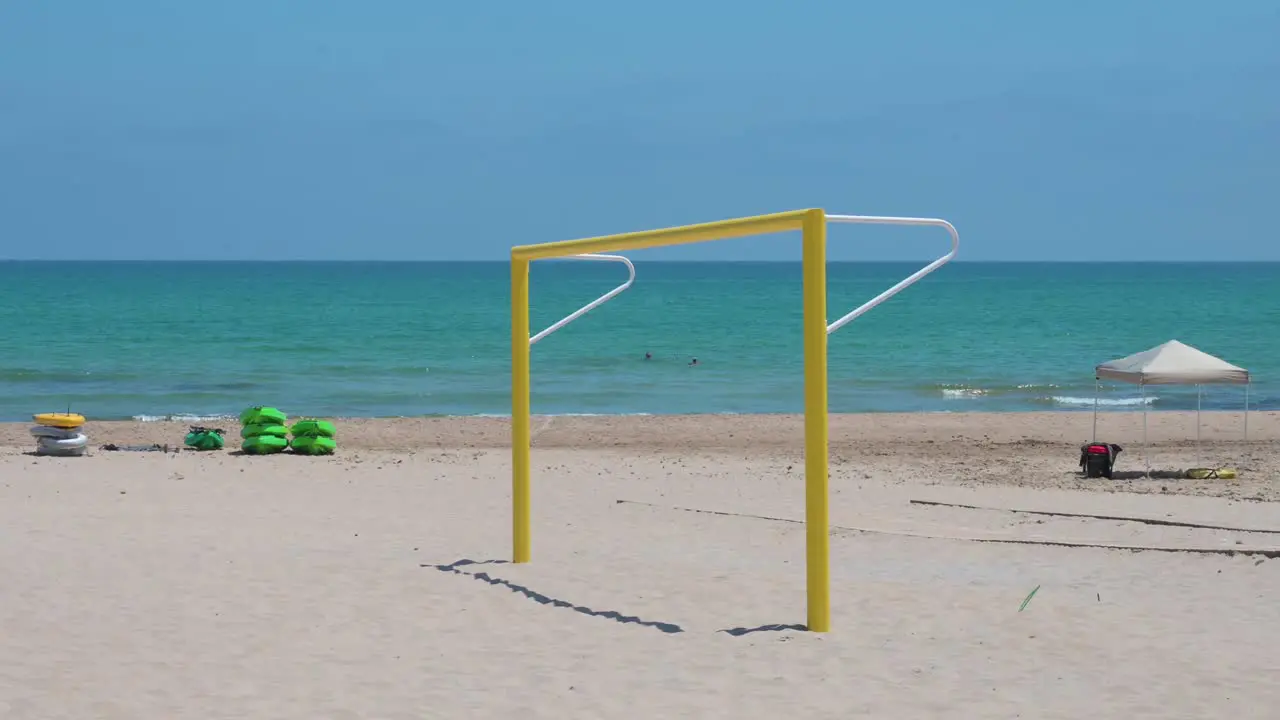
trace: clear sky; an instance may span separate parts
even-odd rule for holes
[[[1274,212],[1280,208],[1280,8],[1274,0],[1160,1],[898,0],[894,2],[680,2],[355,0],[61,1],[0,3],[0,257],[148,259],[504,259],[508,246],[814,206],[834,212],[942,216],[960,226],[967,260],[1280,260]],[[946,246],[934,229],[840,229],[833,232],[831,259],[915,259]],[[648,252],[645,258],[754,260],[798,258],[798,243],[777,237]]]

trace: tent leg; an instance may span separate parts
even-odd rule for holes
[[[1202,385],[1197,384],[1197,402],[1196,425],[1197,436],[1196,436],[1197,466],[1203,465],[1203,458],[1201,442],[1201,421]]]
[[[1141,401],[1143,408],[1143,455],[1146,477],[1150,478],[1150,468],[1148,448],[1148,416],[1146,398],[1145,384],[1140,384],[1141,394]]]
[[[1093,408],[1093,425],[1091,442],[1097,442],[1097,431],[1098,413],[1100,389],[1100,380],[1095,377],[1095,400]]]
[[[1253,463],[1253,454],[1252,450],[1248,444],[1248,429],[1249,405],[1251,381],[1246,383],[1244,405],[1243,433],[1245,445],[1245,454],[1246,464],[1251,468]]]
[[[1245,391],[1244,414],[1244,440],[1248,442],[1248,422],[1249,404],[1251,383],[1247,383]]]

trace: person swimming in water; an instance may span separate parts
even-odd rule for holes
[[[650,352],[646,352],[644,358],[647,361],[652,359],[652,355]]]
[[[690,360],[689,366],[697,366],[699,363],[698,358],[694,357]]]

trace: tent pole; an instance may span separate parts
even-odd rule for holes
[[[1100,379],[1095,376],[1095,400],[1093,408],[1093,426],[1091,443],[1097,441],[1097,428],[1100,386]]]
[[[1145,383],[1140,383],[1141,395],[1141,401],[1143,408],[1143,454],[1146,476],[1150,478],[1150,468],[1148,448],[1148,426],[1147,409]]]
[[[1196,441],[1197,461],[1197,465],[1202,464],[1201,433],[1201,407],[1202,385],[1197,384],[1197,403],[1196,424],[1197,436]]]
[[[1251,380],[1246,383],[1245,395],[1244,418],[1244,440],[1248,442],[1248,424],[1249,402]]]

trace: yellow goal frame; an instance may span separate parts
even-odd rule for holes
[[[807,629],[824,633],[830,628],[829,565],[829,518],[828,335],[951,259],[958,248],[958,236],[949,222],[934,219],[828,215],[821,209],[805,209],[662,229],[513,247],[510,254],[512,319],[512,517],[513,563],[528,563],[531,558],[531,443],[529,269],[531,261],[688,244],[797,230],[802,232],[804,387]],[[828,220],[837,222],[944,226],[953,237],[952,251],[830,325],[827,321],[826,249]]]

